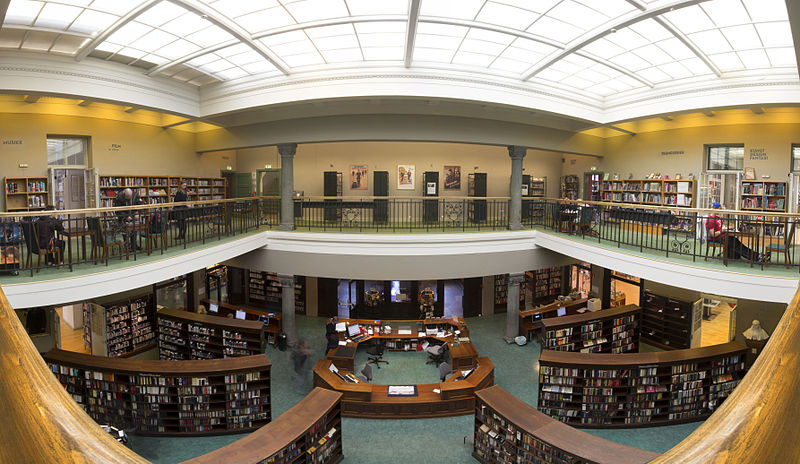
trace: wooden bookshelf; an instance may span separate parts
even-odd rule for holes
[[[698,323],[697,318],[703,317],[699,309],[694,309],[693,302],[657,295],[649,291],[645,291],[642,301],[643,312],[641,338],[647,343],[663,349],[685,349],[691,347],[693,334],[693,323]]]
[[[7,212],[17,212],[41,210],[45,209],[48,204],[48,177],[4,177],[5,207]]]
[[[281,330],[281,321],[282,317],[281,313],[275,312],[270,312],[246,306],[233,305],[215,300],[204,299],[200,301],[209,309],[209,314],[215,314],[211,311],[212,303],[218,307],[216,315],[222,317],[228,317],[228,314],[235,315],[237,311],[245,312],[245,320],[252,321],[260,321],[263,325],[263,331],[265,335],[267,343],[276,346],[277,344],[277,337]]]
[[[158,311],[158,342],[160,359],[167,360],[211,359],[247,356],[264,353],[266,346],[263,321],[251,321],[205,314],[200,314],[174,309],[163,308]]]
[[[587,311],[583,313],[553,318],[542,319],[541,344],[543,350],[551,350],[590,353],[623,353],[638,352],[642,309],[634,304],[620,307],[594,312]]]
[[[529,341],[532,339],[533,333],[542,327],[542,319],[558,317],[557,313],[559,308],[564,307],[566,315],[580,314],[576,310],[586,308],[588,300],[584,298],[570,301],[558,301],[545,305],[539,306],[533,309],[520,311],[519,318],[519,334],[527,337]]]
[[[563,284],[562,279],[563,272],[562,267],[549,268],[541,269],[526,273],[527,277],[533,280],[533,304],[537,305],[551,302],[562,294],[562,288]]]
[[[666,179],[629,179],[625,180],[603,180],[601,201],[639,204],[657,206],[694,207],[696,203],[696,181],[687,179],[674,180]]]
[[[83,303],[84,323],[84,342],[96,356],[120,357],[127,357],[154,348],[156,344],[155,313],[153,294],[149,294],[142,296],[123,300],[103,305],[89,302]]]
[[[475,438],[472,456],[479,461],[486,464],[503,463],[551,463],[564,464],[583,463],[610,464],[644,464],[656,458],[660,454],[623,445],[597,437],[559,422],[543,414],[514,396],[499,386],[493,386],[476,392],[477,397],[474,422]]]
[[[281,312],[282,290],[276,273],[248,270],[248,288],[247,293],[248,297],[247,302],[253,306],[262,306],[267,309]],[[295,276],[295,312],[298,314],[305,314],[305,276]]]
[[[786,212],[787,200],[787,183],[780,181],[747,181],[743,180],[741,183],[741,197],[740,206],[742,210],[767,211]]]
[[[661,352],[621,354],[617,355],[563,352],[543,350],[539,362],[539,384],[538,409],[549,416],[572,425],[583,427],[629,427],[661,425],[701,420],[709,416],[733,390],[746,373],[746,347],[741,341],[700,348]]]
[[[575,200],[579,199],[580,181],[578,175],[567,175],[561,177],[559,197],[571,200]]]
[[[132,429],[141,434],[164,435],[203,435],[251,432],[271,421],[270,363],[265,354],[223,360],[177,361],[114,359],[54,349],[45,354],[44,359],[56,377],[71,395],[96,422],[110,424],[118,428]]]
[[[343,459],[342,446],[341,393],[315,387],[312,391],[286,412],[257,431],[233,443],[201,456],[184,462],[184,464],[254,463],[286,464],[295,463],[336,464]]]
[[[225,178],[170,176],[161,176],[151,175],[145,176],[123,175],[100,175],[99,179],[100,207],[112,207],[117,194],[121,189],[130,188],[136,191],[145,204],[155,204],[171,202],[182,180],[187,182],[189,189],[189,201],[201,201],[225,198]]]

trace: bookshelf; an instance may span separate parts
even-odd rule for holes
[[[672,351],[615,355],[564,352],[544,350],[539,360],[539,384],[538,409],[549,416],[574,426],[587,427],[629,427],[661,425],[701,420],[709,416],[733,390],[746,373],[746,346],[740,341],[706,347]]]
[[[5,195],[5,206],[7,212],[18,212],[39,210],[43,210],[48,204],[48,181],[47,177],[4,177]]]
[[[152,435],[204,435],[251,432],[271,421],[270,363],[265,354],[223,360],[177,361],[113,359],[54,349],[45,354],[44,359],[53,373],[70,394],[96,422],[110,424],[118,428],[133,429],[138,433]]]
[[[770,211],[785,212],[786,210],[787,187],[786,182],[776,181],[743,181],[741,183],[741,200],[740,204],[742,210]]]
[[[696,202],[696,180],[644,179],[628,179],[626,180],[603,180],[601,201],[640,204],[657,206],[695,207]]]
[[[263,322],[242,320],[165,308],[158,310],[158,343],[160,360],[214,359],[247,356],[264,353],[266,347]]]
[[[549,268],[541,269],[526,273],[527,277],[533,280],[533,304],[538,305],[551,302],[562,294],[562,275],[563,271],[561,267]]]
[[[117,194],[121,189],[130,188],[138,193],[144,204],[157,204],[171,202],[182,180],[186,181],[189,188],[189,201],[202,201],[225,198],[225,178],[199,177],[169,176],[144,176],[122,175],[99,175],[100,207],[112,207]]]
[[[640,329],[642,311],[640,307],[635,305],[628,305],[595,312],[587,311],[581,314],[552,318],[542,319],[541,344],[543,350],[550,350],[587,353],[618,353],[637,352],[639,347]]]
[[[343,459],[342,446],[341,393],[321,388],[314,388],[311,392],[286,412],[257,431],[237,441],[209,453],[187,461],[183,464],[215,464],[226,462],[285,464],[293,463],[336,464]]]
[[[645,291],[642,301],[643,312],[642,317],[642,327],[641,338],[648,343],[663,349],[683,349],[692,347],[693,323],[702,316],[699,309],[694,306],[693,302],[657,295],[649,291]]]
[[[281,312],[282,290],[276,273],[248,270],[248,287],[247,291],[248,299],[248,303],[254,306],[262,306],[267,309]],[[298,314],[305,314],[305,276],[295,276],[295,312]]]
[[[281,330],[281,321],[282,317],[281,313],[275,312],[270,312],[245,306],[240,306],[218,301],[216,300],[204,299],[200,301],[209,309],[209,314],[213,314],[210,310],[213,304],[217,306],[217,316],[228,318],[228,314],[235,316],[237,312],[243,312],[247,321],[258,321],[262,324],[267,343],[276,346],[277,344],[277,337]]]
[[[530,178],[529,193],[529,197],[541,199],[547,197],[547,177],[542,177],[540,178],[532,177]],[[528,206],[528,213],[531,218],[544,218],[545,212],[545,202],[540,200],[531,200]]]
[[[473,457],[482,463],[489,464],[500,463],[553,463],[562,464],[587,463],[644,464],[658,457],[657,453],[626,446],[603,439],[566,425],[547,416],[515,397],[499,386],[493,386],[476,392]]]
[[[495,275],[495,309],[504,309],[507,307],[508,285],[508,274]],[[519,308],[525,308],[525,294],[524,283],[520,285],[519,300]]]
[[[127,357],[154,348],[156,343],[155,312],[153,293],[142,296],[101,305],[89,302],[83,303],[84,321],[84,344],[91,347],[92,354],[97,356],[118,357]]]
[[[576,200],[579,199],[579,189],[580,183],[578,175],[567,175],[561,177],[560,190],[559,197],[572,200]]]

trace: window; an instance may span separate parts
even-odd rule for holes
[[[744,145],[712,146],[707,147],[707,170],[740,171],[743,169],[744,149]]]
[[[86,166],[87,162],[88,144],[88,138],[84,137],[69,137],[47,136],[47,147],[48,165],[55,166]]]
[[[792,158],[792,171],[795,172],[800,171],[800,144],[792,144],[792,152],[791,154]]]

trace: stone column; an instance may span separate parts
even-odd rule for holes
[[[507,343],[513,343],[515,337],[519,336],[519,298],[521,285],[524,280],[524,273],[513,273],[509,275],[507,295],[507,311],[506,332],[504,338]]]
[[[293,159],[296,152],[297,144],[280,144],[277,146],[281,159],[281,210],[279,230],[295,230],[294,218],[293,197]]]
[[[508,146],[509,155],[512,161],[510,181],[510,193],[509,216],[509,230],[522,230],[521,217],[522,208],[521,199],[522,174],[523,166],[523,159],[526,155],[527,147],[519,146]]]
[[[297,340],[295,324],[295,300],[294,275],[278,274],[278,280],[282,290],[282,318],[281,322],[282,326],[282,330],[286,335],[289,346],[292,347]]]

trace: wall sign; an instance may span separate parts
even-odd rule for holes
[[[674,150],[670,151],[664,151],[660,152],[661,156],[667,156],[682,155],[686,154],[684,150]]]
[[[119,152],[121,149],[121,144],[119,144],[111,143],[108,149],[109,152]]]
[[[768,160],[768,155],[765,148],[750,148],[749,153],[749,160]]]
[[[6,139],[2,141],[3,146],[4,145],[21,145],[23,144],[23,140],[21,139]]]

